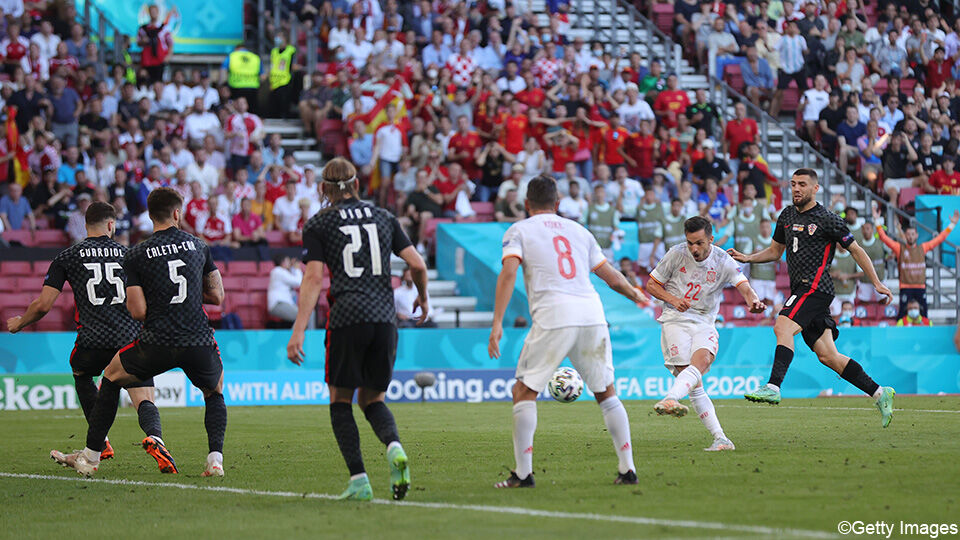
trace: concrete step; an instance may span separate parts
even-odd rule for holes
[[[278,133],[282,136],[286,135],[295,136],[300,136],[305,133],[301,125],[276,125],[264,124],[264,130],[267,134]]]
[[[291,147],[300,148],[310,148],[316,145],[316,139],[312,138],[281,138],[281,146],[289,148]]]
[[[294,152],[294,156],[298,164],[302,165],[308,163],[318,164],[321,162],[322,156],[319,151],[309,150],[299,150]]]
[[[451,297],[456,295],[457,286],[455,281],[435,280],[430,280],[428,283],[428,293],[432,301],[438,299],[445,297]]]
[[[463,311],[474,311],[477,304],[477,297],[442,297],[440,298],[431,298],[430,302],[433,307],[440,308],[446,311],[454,311],[458,310]]]
[[[474,328],[488,328],[492,326],[493,316],[493,312],[478,312],[473,311],[469,312],[461,312],[459,315],[453,312],[446,312],[438,313],[432,318],[440,328],[453,328],[457,327],[457,322],[459,319],[459,327]]]

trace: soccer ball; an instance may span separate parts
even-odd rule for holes
[[[575,369],[568,367],[560,367],[554,374],[548,383],[548,390],[551,396],[556,400],[563,403],[569,403],[578,399],[583,391],[583,380]]]

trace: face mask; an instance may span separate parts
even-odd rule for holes
[[[344,52],[338,52],[336,55],[336,60],[338,61],[342,61],[346,59],[347,58],[347,54]]]
[[[907,311],[907,313],[908,317],[912,319],[916,319],[920,317],[920,310],[918,309],[911,309]]]
[[[603,50],[601,49],[597,49],[593,51],[594,56],[600,57],[603,53]]]
[[[546,43],[547,43],[553,40],[551,35],[541,35],[540,38],[541,42]]]
[[[844,209],[845,208],[843,204],[838,204],[834,206],[834,212],[839,213],[843,211]]]
[[[742,210],[743,215],[748,217],[752,215],[753,213],[753,207],[744,207]]]
[[[274,45],[278,47],[281,43],[281,39],[279,36],[275,36],[274,39]]]
[[[847,84],[845,84],[841,86],[842,91],[844,92],[848,92],[852,91],[852,86]]]
[[[434,79],[438,76],[438,71],[435,69],[430,69],[427,71],[427,75],[429,79]]]
[[[843,311],[842,310],[841,318],[843,318],[852,319],[853,315],[853,311],[847,310]]]

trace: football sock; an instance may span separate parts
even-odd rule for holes
[[[701,385],[691,390],[689,394],[692,405],[706,429],[716,438],[725,436],[716,414],[714,405],[701,384]]]
[[[777,345],[775,352],[774,362],[769,380],[769,384],[780,387],[791,363],[794,355],[794,351],[783,345]]]
[[[393,414],[383,401],[377,401],[367,406],[364,413],[367,420],[382,443],[389,446],[392,442],[399,442],[399,437]]]
[[[677,375],[673,384],[667,393],[665,399],[679,400],[689,393],[691,390],[701,383],[702,375],[698,368],[690,364]]]
[[[142,401],[138,407],[137,413],[140,427],[147,436],[153,436],[160,439],[162,436],[160,417],[159,411],[153,402],[149,401]]]
[[[91,376],[85,375],[79,376],[74,374],[75,383],[75,387],[78,399],[84,415],[88,422],[97,397],[97,388]]]
[[[353,414],[351,403],[344,403],[336,402],[329,405],[331,422],[336,440],[351,476],[359,475],[365,472],[360,446],[360,442],[358,430]]]
[[[103,376],[95,404],[90,412],[88,431],[86,441],[86,448],[90,450],[103,448],[104,441],[115,419],[119,402],[120,386]]]
[[[227,410],[224,399],[223,394],[215,392],[205,397],[205,416],[204,423],[208,436],[208,452],[222,452],[225,432],[227,421]]]
[[[870,376],[865,373],[860,364],[851,358],[841,374],[842,378],[849,382],[868,395],[873,396],[877,391],[879,386]]]
[[[517,476],[521,479],[527,478],[532,472],[533,441],[537,423],[537,413],[536,402],[532,400],[525,400],[514,404],[513,409],[514,422],[513,439]]]
[[[599,403],[606,427],[611,436],[618,459],[618,472],[625,473],[635,469],[633,458],[629,422],[626,410],[618,397],[612,396]]]

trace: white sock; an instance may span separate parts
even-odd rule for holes
[[[665,399],[672,399],[678,401],[688,394],[691,390],[700,384],[702,379],[702,374],[695,366],[689,365],[679,373],[670,389],[666,394]]]
[[[223,456],[221,452],[209,452],[207,460],[208,463],[212,462],[221,463],[223,462]]]
[[[702,384],[692,389],[689,394],[691,402],[695,411],[703,424],[713,436],[714,438],[725,437],[724,433],[715,412],[715,408],[710,398],[704,390]]]
[[[399,442],[399,441],[392,441],[387,447],[387,451],[389,452],[394,446],[403,448]]]
[[[776,391],[779,392],[780,390],[779,386],[769,383],[767,383],[766,386],[771,389]]]
[[[525,400],[517,403],[513,406],[514,425],[513,434],[514,451],[516,463],[516,474],[521,479],[527,478],[532,472],[533,441],[537,423],[537,415],[536,402],[531,400]]]
[[[89,463],[95,464],[100,462],[100,456],[101,452],[92,450],[88,448],[83,448],[85,449],[81,452]]]
[[[367,478],[367,474],[364,472],[365,473],[361,473],[354,475],[351,476],[350,479],[352,481],[363,478]]]
[[[613,396],[599,403],[606,427],[612,438],[614,447],[618,458],[618,470],[621,474],[635,469],[632,451],[630,428],[627,413],[622,403],[617,396]]]
[[[879,400],[881,397],[883,393],[884,388],[882,386],[878,386],[877,390],[874,392],[873,397],[875,400]]]
[[[160,437],[151,435],[150,437],[152,438],[160,444],[165,446],[165,444],[161,438]]]

